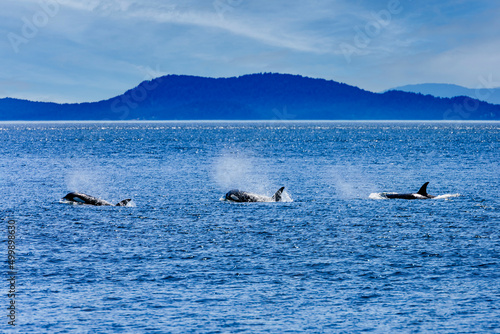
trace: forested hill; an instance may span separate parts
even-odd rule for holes
[[[438,98],[432,96],[398,91],[391,91],[383,93],[374,93],[338,82],[285,74],[269,74],[265,73],[228,78],[211,78],[177,75],[170,75],[143,82],[138,86],[117,97],[98,102],[75,104],[61,104],[30,101],[6,98],[0,100],[0,120],[500,120],[500,105],[493,105],[466,97]]]

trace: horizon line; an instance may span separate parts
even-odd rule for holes
[[[32,123],[48,124],[53,123],[57,124],[72,123],[76,124],[79,123],[92,123],[96,124],[107,123],[271,123],[275,124],[286,123],[425,123],[500,123],[500,120],[403,120],[378,120],[374,119],[360,120],[271,120],[220,120],[214,119],[212,120],[22,120],[0,121],[0,124],[13,124]]]

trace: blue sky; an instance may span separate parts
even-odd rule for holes
[[[263,72],[291,73],[343,82],[373,91],[380,91],[396,86],[421,83],[451,83],[473,88],[500,87],[500,3],[488,0],[419,1],[413,0],[311,0],[305,1],[265,0],[187,0],[183,1],[159,0],[2,0],[0,15],[0,97],[15,97],[41,101],[72,102],[95,101],[116,96],[144,80],[167,74],[184,74],[215,77],[226,77]]]

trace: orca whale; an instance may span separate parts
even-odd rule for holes
[[[125,206],[132,200],[130,199],[126,199],[121,201],[115,205],[104,200],[85,194],[81,193],[73,192],[72,193],[68,193],[63,199],[71,202],[90,205],[101,206]]]
[[[229,201],[238,202],[277,202],[281,201],[282,197],[282,193],[285,187],[281,187],[272,197],[269,197],[238,190],[236,189],[230,191],[225,195],[225,199]]]
[[[437,196],[429,195],[427,192],[427,186],[430,182],[425,182],[417,193],[412,193],[402,194],[392,193],[384,194],[385,197],[391,199],[395,198],[404,199],[425,199],[434,198]]]

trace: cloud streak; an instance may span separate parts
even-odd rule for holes
[[[305,52],[324,53],[329,51],[326,45],[331,44],[328,40],[318,38],[313,35],[306,35],[293,29],[290,24],[283,24],[285,20],[278,21],[263,19],[245,15],[245,8],[230,7],[230,1],[225,4],[227,8],[223,15],[216,5],[217,0],[204,10],[189,9],[184,6],[182,8],[175,4],[160,4],[154,1],[150,2],[118,1],[100,1],[96,0],[85,3],[68,0],[58,0],[61,4],[72,9],[95,13],[100,16],[111,17],[124,21],[132,20],[144,22],[154,21],[161,24],[176,24],[219,29],[228,33],[260,42],[270,46]]]

